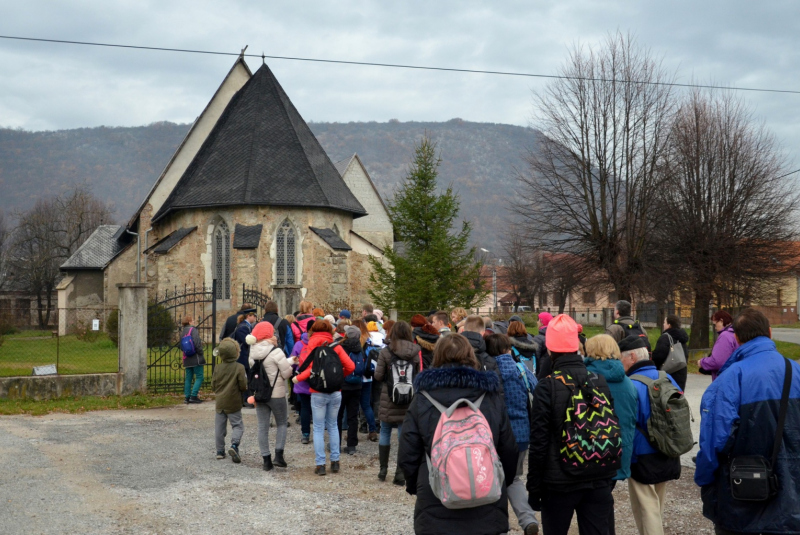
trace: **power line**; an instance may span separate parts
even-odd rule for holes
[[[800,94],[800,90],[772,89],[695,84],[688,84],[672,82],[661,82],[626,80],[613,80],[600,78],[578,77],[506,71],[501,71],[414,65],[312,58],[258,54],[250,54],[189,49],[144,46],[65,40],[0,35],[1,39],[50,43],[94,46],[140,50],[174,52],[229,56],[241,56],[257,58],[350,65],[450,72],[474,74],[481,74],[552,79],[560,79],[584,81],[612,82],[690,88],[792,94]]]
[[[796,170],[789,172],[778,177],[775,178],[778,179],[800,172],[800,169],[796,169]]]

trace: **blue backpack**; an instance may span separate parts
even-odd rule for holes
[[[365,360],[363,351],[356,353],[350,353],[349,356],[355,365],[355,369],[352,374],[349,375],[344,379],[347,384],[361,384],[363,381],[363,377],[365,369]]]
[[[192,337],[192,333],[193,327],[191,327],[187,334],[182,337],[180,343],[184,358],[194,356],[196,353],[196,349]]]

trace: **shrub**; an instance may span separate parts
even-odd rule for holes
[[[172,341],[177,332],[177,325],[170,312],[162,304],[151,304],[148,308],[148,332],[147,336],[148,342],[148,347],[156,347],[169,345]]]
[[[106,321],[106,331],[110,339],[116,347],[119,343],[119,313],[118,309],[114,309],[109,315]]]
[[[91,327],[91,320],[88,322],[80,322],[76,325],[75,330],[75,335],[77,339],[86,342],[92,343],[96,342],[100,335],[100,331],[94,331]]]

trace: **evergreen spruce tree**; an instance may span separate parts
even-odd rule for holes
[[[414,160],[407,176],[387,207],[394,227],[395,241],[403,243],[396,251],[391,244],[385,247],[382,260],[371,256],[372,269],[370,294],[375,303],[385,310],[392,308],[402,311],[425,311],[459,306],[467,308],[476,306],[488,293],[480,277],[481,263],[476,259],[475,248],[469,248],[470,223],[464,221],[456,234],[453,229],[460,209],[460,200],[450,185],[443,193],[437,193],[437,171],[441,161],[436,154],[436,144],[426,136],[415,148]]]

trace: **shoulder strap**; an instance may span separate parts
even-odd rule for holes
[[[673,338],[669,334],[665,332],[664,334],[666,334],[669,340],[670,346],[672,350],[674,347],[674,343]]]
[[[648,388],[651,387],[654,382],[654,380],[653,380],[648,377],[644,375],[639,374],[635,374],[628,377],[632,380],[636,380],[646,385]],[[661,377],[660,373],[659,372],[659,377]]]
[[[474,411],[478,412],[486,394],[485,392],[474,402],[465,398],[461,398],[456,401],[448,408],[437,401],[426,391],[420,391],[432,404],[438,410],[449,417],[451,417],[454,411],[463,403],[464,403],[471,407]]]
[[[792,379],[792,367],[789,359],[784,358],[785,364],[785,374],[782,395],[780,405],[778,421],[773,449],[771,459],[771,466],[774,470],[777,459],[782,443],[782,438],[786,415],[788,408],[788,403]]]

